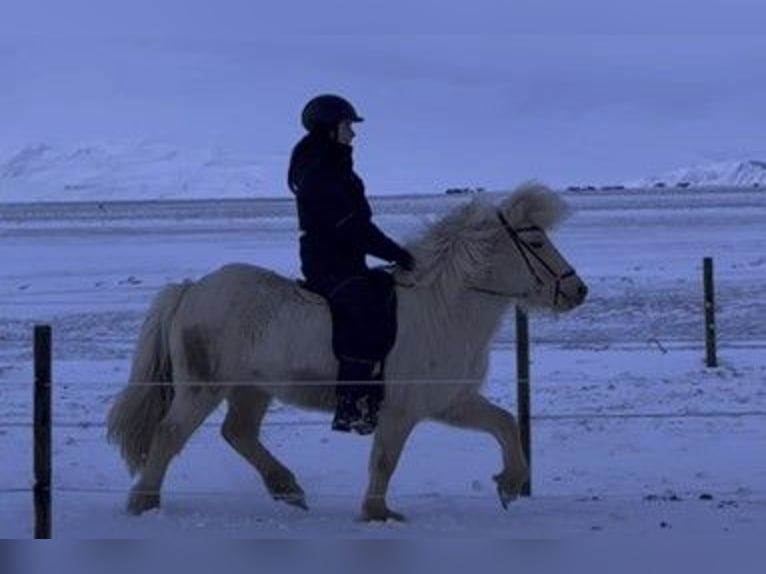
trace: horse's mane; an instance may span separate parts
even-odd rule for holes
[[[499,194],[502,198],[498,203],[480,195],[470,201],[455,208],[441,219],[432,224],[413,242],[408,246],[413,252],[417,261],[415,280],[422,284],[441,283],[446,287],[469,282],[483,274],[490,263],[498,241],[505,232],[498,217],[500,211],[512,227],[535,225],[548,230],[565,218],[569,211],[567,204],[554,192],[544,185],[534,182],[529,182],[521,185],[508,194]]]

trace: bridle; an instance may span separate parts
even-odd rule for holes
[[[544,282],[534,265],[532,259],[536,261],[542,268],[547,273],[555,280],[555,287],[553,297],[553,306],[558,303],[559,298],[570,299],[561,289],[561,283],[566,279],[575,275],[575,271],[571,268],[559,275],[548,262],[527,242],[519,235],[528,232],[542,231],[540,227],[533,225],[514,229],[499,209],[496,213],[501,224],[518,250],[530,273],[539,287]],[[507,298],[519,297],[519,294],[510,294],[479,287],[470,287],[471,290]]]

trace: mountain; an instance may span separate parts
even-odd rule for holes
[[[626,187],[654,187],[663,184],[669,186],[700,187],[720,186],[725,187],[766,187],[766,162],[755,160],[747,160],[743,161],[725,161],[675,169],[655,176],[645,178],[627,183]]]
[[[283,180],[288,158],[281,155],[247,157],[217,150],[182,149],[147,141],[119,141],[73,146],[32,145],[0,157],[0,202],[145,200],[150,199],[183,199],[289,197],[286,187],[277,188]],[[753,160],[714,163],[682,168],[626,183],[625,187],[631,188],[667,186],[694,187],[714,186],[735,187],[766,187],[766,162]]]
[[[29,146],[5,158],[0,158],[0,202],[104,200],[233,198],[264,196],[267,191],[264,184],[266,171],[272,169],[285,170],[280,164],[286,160],[277,157],[245,158],[214,150],[181,150],[165,145],[140,141],[108,143],[67,147],[54,147],[44,144]]]

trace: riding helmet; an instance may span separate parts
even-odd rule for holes
[[[351,103],[342,97],[334,94],[323,94],[313,98],[307,103],[303,109],[301,117],[303,126],[309,131],[326,130],[334,129],[341,121],[362,122],[363,118],[359,116]]]

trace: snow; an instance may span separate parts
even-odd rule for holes
[[[506,512],[500,507],[491,477],[500,467],[499,452],[491,438],[429,423],[420,425],[408,443],[391,487],[390,505],[408,516],[410,522],[367,525],[355,521],[366,480],[369,439],[330,432],[328,415],[274,405],[264,428],[264,441],[294,472],[307,492],[308,513],[272,501],[256,475],[219,437],[217,411],[172,465],[166,481],[162,509],[136,518],[122,511],[130,480],[117,453],[105,442],[103,421],[113,395],[125,384],[137,331],[150,298],[167,282],[198,277],[224,263],[246,260],[295,276],[298,268],[294,206],[285,199],[0,205],[0,461],[0,537],[30,537],[33,527],[31,477],[31,328],[34,323],[51,323],[54,336],[54,536],[69,538],[154,537],[187,538],[393,538],[485,540],[510,537],[615,537],[677,540],[696,535],[725,535],[735,540],[762,538],[766,525],[766,361],[766,263],[762,245],[766,203],[760,190],[681,189],[564,193],[577,211],[552,237],[591,287],[587,304],[566,316],[532,316],[533,497],[516,501]],[[435,195],[376,198],[373,205],[380,225],[402,240],[464,198]],[[495,339],[485,393],[494,402],[515,412],[513,317],[508,318]],[[702,334],[701,257],[715,257],[720,367],[705,368]]]

